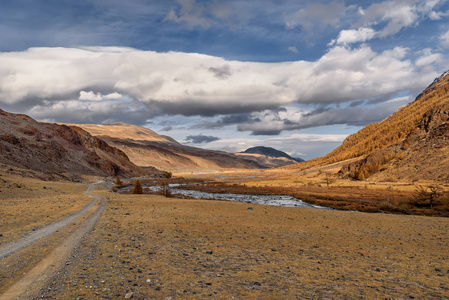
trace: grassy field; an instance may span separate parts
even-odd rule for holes
[[[447,183],[424,181],[415,182],[387,181],[362,181],[338,178],[337,170],[340,164],[336,164],[323,168],[317,167],[298,172],[280,169],[262,170],[231,172],[220,174],[176,174],[189,180],[200,179],[208,183],[197,187],[186,187],[209,192],[220,192],[258,194],[275,194],[290,195],[305,202],[341,210],[352,210],[376,213],[387,213],[449,217],[449,187]],[[438,187],[438,196],[432,205],[428,198],[429,187]],[[427,193],[419,193],[419,187],[423,188]]]
[[[75,183],[60,181],[45,181],[29,178],[14,174],[9,174],[4,170],[0,170],[0,241],[0,245],[19,238],[25,233],[41,226],[61,219],[77,211],[91,201],[91,198],[84,194],[87,184],[85,183]]]
[[[43,297],[73,299],[122,299],[126,296],[138,299],[180,299],[198,298],[235,299],[358,298],[438,299],[449,297],[449,242],[447,238],[449,218],[376,214],[265,206],[222,201],[174,199],[151,195],[119,195],[104,191],[109,198],[108,208],[96,228],[82,244],[75,256],[50,287],[41,293]]]

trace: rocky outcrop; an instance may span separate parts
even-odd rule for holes
[[[13,114],[0,110],[0,162],[7,165],[42,172],[47,174],[70,173],[104,176],[136,176],[145,175],[164,176],[164,173],[154,169],[150,170],[141,168],[133,164],[123,152],[116,148],[112,147],[105,142],[93,136],[79,127],[37,122],[28,116]]]

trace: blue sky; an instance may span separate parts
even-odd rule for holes
[[[369,123],[381,121],[403,105],[407,104],[438,76],[448,69],[449,29],[449,2],[444,0],[364,1],[299,1],[295,0],[223,1],[177,0],[172,1],[116,0],[82,0],[76,1],[54,0],[31,1],[25,0],[4,0],[0,5],[0,107],[11,112],[26,113],[39,120],[73,123],[107,123],[121,121],[144,126],[193,146],[230,151],[241,151],[252,146],[267,145],[307,159],[325,154],[341,144],[345,137]]]

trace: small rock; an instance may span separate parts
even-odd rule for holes
[[[263,285],[259,282],[254,282],[253,285],[256,286],[260,286]]]
[[[131,299],[132,298],[134,293],[132,292],[125,294],[125,299]]]
[[[0,233],[0,237],[3,237],[3,234]]]
[[[252,209],[254,208],[250,207],[246,210],[254,210]]]
[[[376,272],[380,272],[382,270],[380,268],[376,268],[375,270]]]
[[[151,283],[151,279],[147,279],[146,282],[147,283]]]
[[[440,272],[442,270],[439,268],[435,268],[435,271]]]
[[[206,251],[206,254],[213,254],[213,251]]]

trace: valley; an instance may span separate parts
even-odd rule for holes
[[[160,135],[149,129],[124,123],[75,125],[39,122],[27,116],[0,111],[0,299],[189,299],[194,298],[237,299],[355,298],[440,299],[449,298],[449,242],[446,237],[449,229],[449,105],[449,76],[442,76],[411,103],[380,123],[371,124],[345,140],[341,146],[324,157],[300,162],[281,152],[267,147],[249,149],[246,153],[231,153],[186,146],[167,136]],[[189,184],[180,187],[208,192],[260,195],[259,202],[198,199],[145,189],[147,183],[160,187],[170,183]],[[273,195],[286,195],[305,202],[304,207],[256,204]],[[134,185],[138,179],[144,184],[143,194],[115,193],[119,187]],[[55,224],[62,224],[44,234],[39,234]],[[315,205],[333,209],[316,209],[309,206]]]

